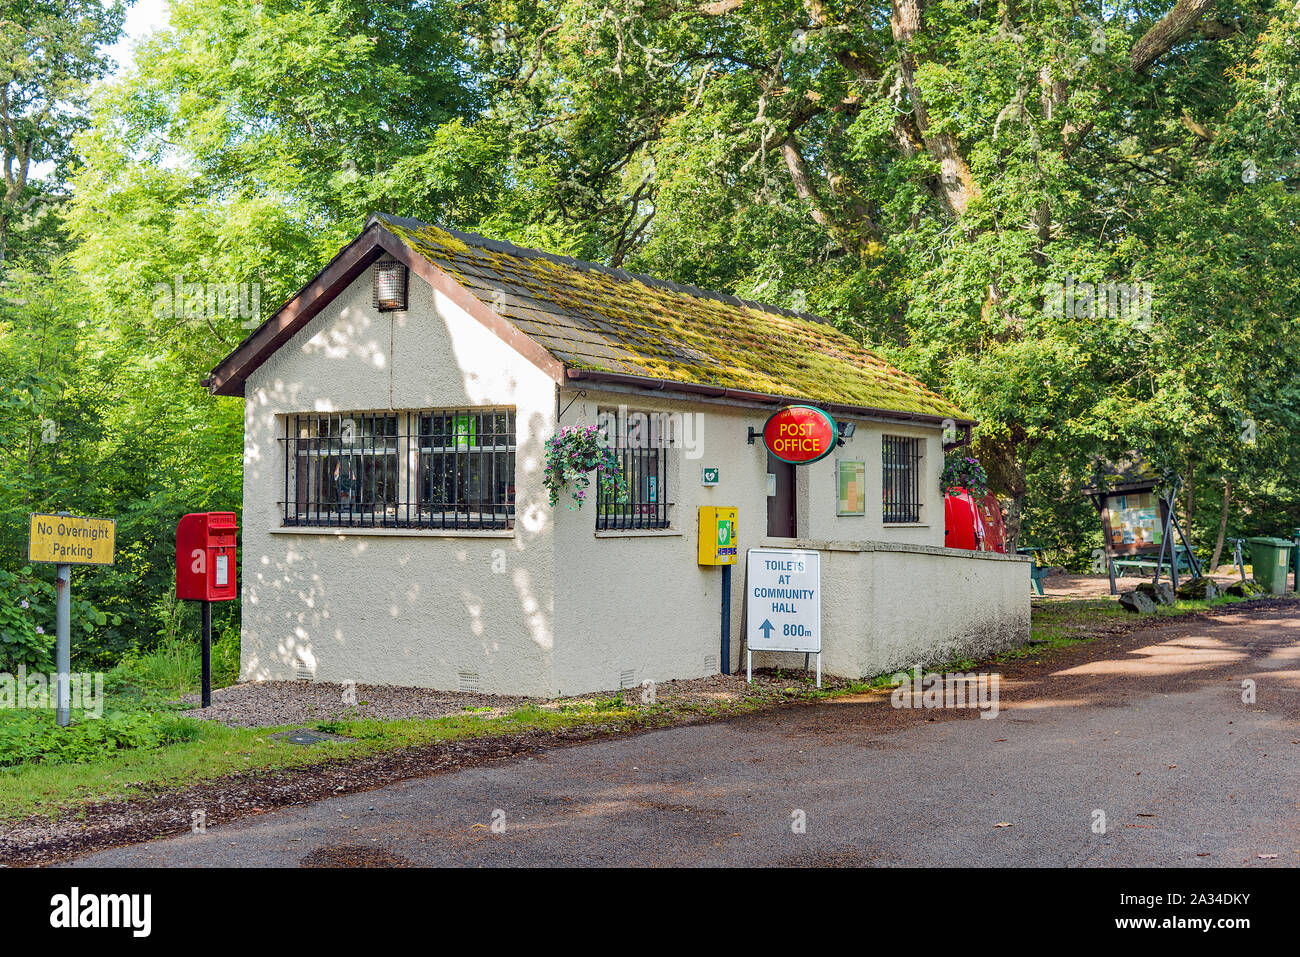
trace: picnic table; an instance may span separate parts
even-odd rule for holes
[[[1144,573],[1155,573],[1158,563],[1162,572],[1170,563],[1170,558],[1167,554],[1161,562],[1159,553],[1150,555],[1136,555],[1130,558],[1117,558],[1112,560],[1112,564],[1116,571],[1118,577],[1124,577],[1126,569],[1137,569]],[[1196,566],[1193,562],[1193,552],[1187,545],[1177,545],[1173,548],[1178,571],[1195,571]]]

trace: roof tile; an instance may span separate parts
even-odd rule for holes
[[[417,253],[450,274],[554,356],[571,367],[624,373],[671,382],[728,387],[818,402],[970,420],[956,406],[889,364],[820,318],[712,292],[525,248],[412,220],[379,215],[380,222]]]

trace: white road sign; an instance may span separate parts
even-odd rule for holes
[[[821,650],[821,604],[820,553],[816,551],[772,548],[752,548],[747,551],[747,646],[752,651],[791,651],[820,654]]]

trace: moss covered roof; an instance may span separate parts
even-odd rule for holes
[[[568,367],[646,377],[670,383],[719,386],[829,404],[869,407],[882,410],[968,419],[956,406],[870,352],[820,318],[713,292],[524,248],[404,218],[381,215],[376,217],[408,246],[450,275]]]

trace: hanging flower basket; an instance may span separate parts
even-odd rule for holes
[[[616,499],[627,499],[629,488],[615,451],[607,446],[605,437],[598,426],[584,427],[562,427],[559,432],[547,442],[544,482],[549,494],[550,505],[555,506],[564,490],[569,487],[574,504],[565,505],[572,510],[580,509],[586,498],[586,492],[590,484],[592,471],[596,474],[598,494],[612,495]]]
[[[940,485],[944,495],[953,494],[955,490],[964,489],[977,501],[982,500],[987,493],[987,475],[985,469],[976,458],[955,453],[947,457],[941,476]]]

